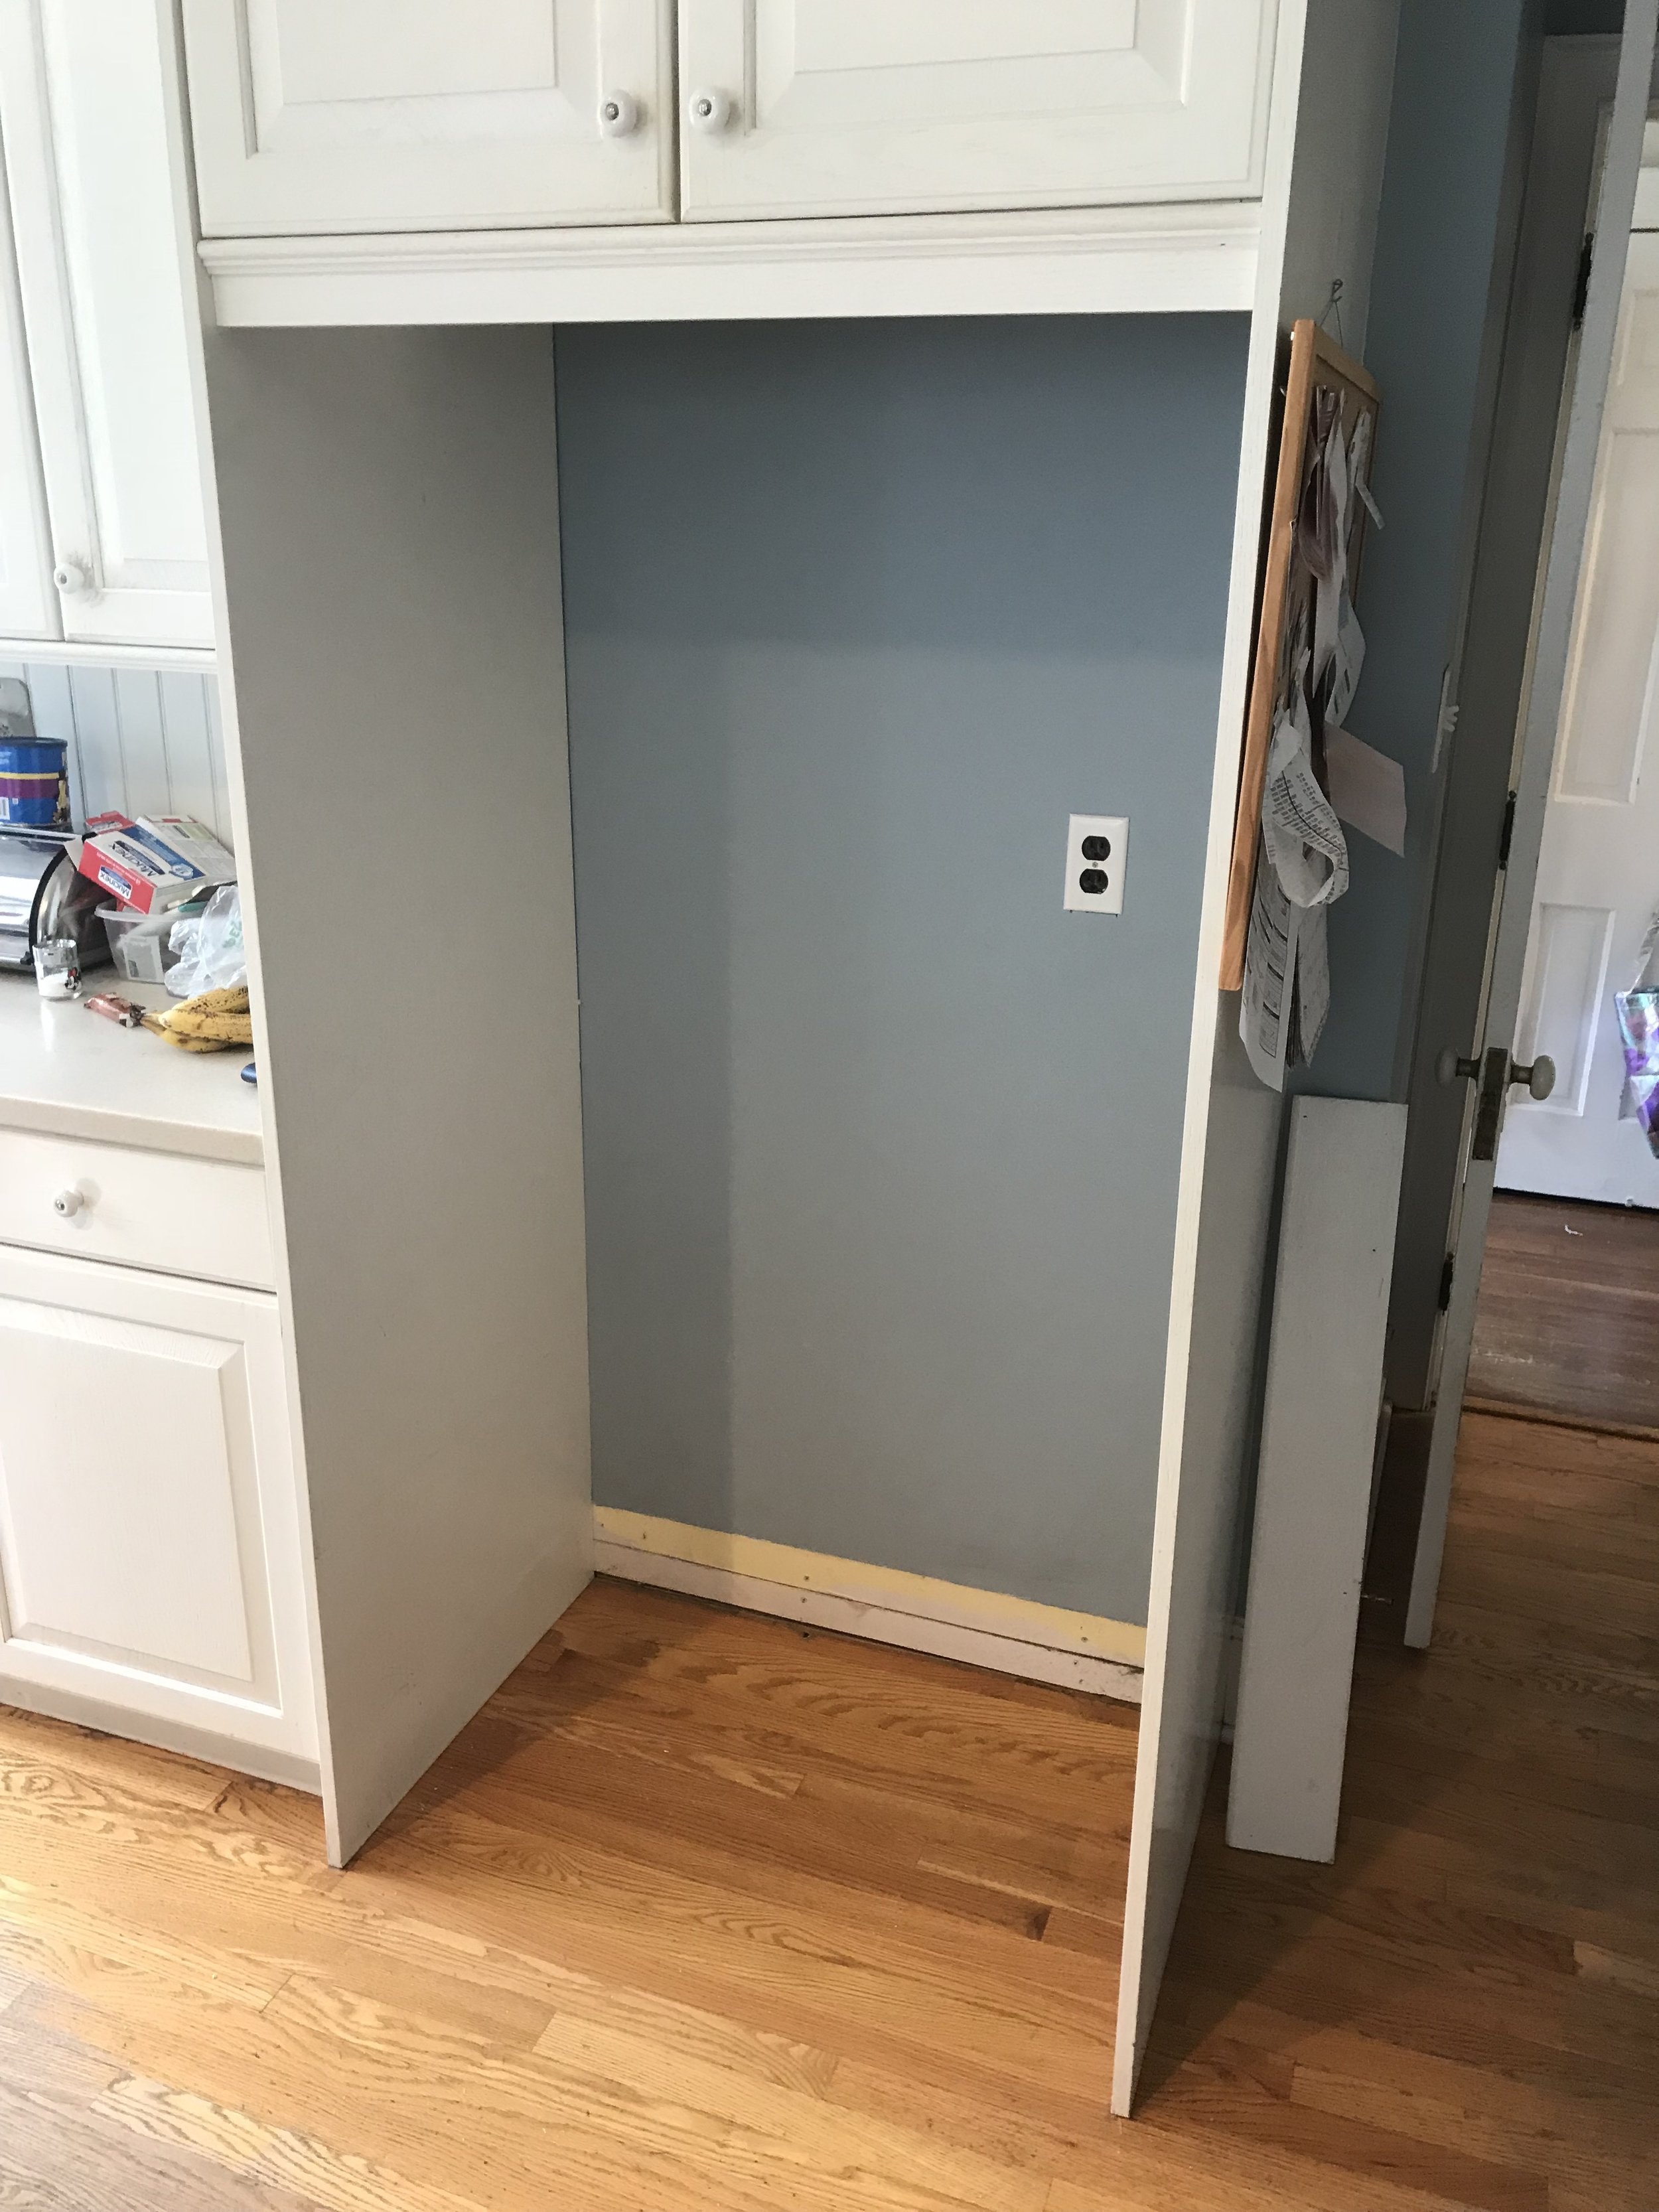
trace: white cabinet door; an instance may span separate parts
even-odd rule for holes
[[[57,637],[59,634],[56,595],[51,581],[52,561],[39,459],[33,401],[8,206],[4,193],[0,191],[0,635],[21,638]]]
[[[1275,0],[679,0],[684,213],[708,218],[1071,205],[1142,199],[1249,196],[1259,191]]]
[[[203,647],[212,643],[204,520],[186,347],[183,284],[166,140],[158,24],[151,9],[136,0],[0,0],[0,133],[3,134],[22,300],[64,636],[76,641]]]
[[[672,216],[672,58],[666,0],[185,0],[184,20],[203,233],[206,235],[438,229],[659,220]]]
[[[104,1713],[161,1723],[156,1741],[207,1738],[302,1763],[316,1759],[316,1737],[298,1524],[275,1299],[0,1246],[0,1698],[88,1718]]]

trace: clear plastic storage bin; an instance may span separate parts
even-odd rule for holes
[[[146,914],[135,909],[112,906],[99,908],[117,971],[128,981],[159,983],[180,957],[169,950],[168,940],[173,926],[181,916],[177,907]]]

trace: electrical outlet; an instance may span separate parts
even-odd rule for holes
[[[1063,906],[1067,912],[1115,915],[1121,913],[1129,825],[1127,817],[1073,814],[1070,817],[1066,842]]]

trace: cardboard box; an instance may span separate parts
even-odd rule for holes
[[[190,817],[129,817],[114,812],[89,818],[76,863],[81,872],[125,905],[142,912],[155,911],[188,901],[222,884],[235,880],[235,858],[209,828]]]

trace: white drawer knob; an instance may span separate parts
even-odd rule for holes
[[[71,597],[84,596],[90,591],[91,579],[88,571],[80,562],[68,558],[59,561],[53,573],[53,581],[61,594]]]
[[[640,121],[639,106],[635,98],[624,90],[607,94],[601,100],[599,112],[599,129],[602,136],[613,138],[626,137],[636,130]]]
[[[692,94],[689,105],[689,118],[693,128],[708,134],[718,134],[726,128],[732,117],[733,104],[728,94],[718,89],[707,89]]]
[[[84,1194],[79,1188],[70,1188],[58,1193],[52,1201],[54,1212],[62,1218],[71,1218],[82,1211],[87,1203]]]

